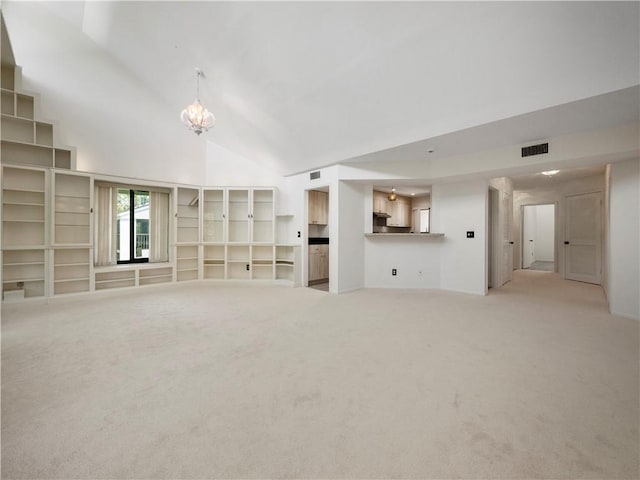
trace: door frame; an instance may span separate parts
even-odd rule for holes
[[[499,214],[500,194],[499,190],[489,186],[488,195],[488,215],[489,227],[487,230],[488,234],[487,251],[488,264],[487,273],[487,289],[492,288],[497,288],[501,286],[501,262],[500,258],[501,250],[500,248],[502,240],[500,233],[500,218]]]
[[[521,204],[520,209],[520,246],[519,250],[520,260],[520,269],[523,269],[524,261],[524,207],[548,205],[554,205],[554,271],[555,273],[559,272],[559,256],[560,238],[558,230],[559,220],[559,202],[545,201],[539,201],[541,202]]]
[[[331,202],[330,198],[331,188],[330,184],[322,184],[320,185],[315,185],[304,190],[304,218],[303,233],[302,237],[303,245],[301,258],[302,266],[302,278],[301,282],[303,287],[310,287],[309,280],[309,263],[310,259],[309,254],[309,208],[310,204],[309,199],[309,192],[313,190],[326,191],[328,195],[327,226],[329,229],[329,256],[333,255],[331,246],[332,242],[332,232],[330,227],[331,211]],[[331,285],[331,276],[329,271],[329,288]],[[329,259],[329,264],[331,264],[330,257]]]

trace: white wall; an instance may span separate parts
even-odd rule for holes
[[[364,231],[365,227],[364,218],[366,191],[366,186],[349,182],[340,181],[331,191],[337,190],[337,197],[340,208],[339,213],[337,235],[332,235],[334,240],[330,246],[330,251],[338,252],[334,257],[335,261],[333,267],[338,269],[337,282],[330,284],[330,291],[334,293],[341,293],[365,287],[364,277],[365,273],[364,263],[365,255],[363,246],[364,242]]]
[[[283,177],[272,171],[273,170],[224,148],[212,141],[207,141],[206,158],[206,186],[278,186],[284,184]]]
[[[555,253],[554,251],[555,235],[554,223],[555,221],[555,205],[538,205],[534,207],[536,212],[535,217],[536,222],[535,239],[535,261],[540,261],[553,262]]]
[[[609,250],[609,281],[608,298],[611,313],[636,319],[640,319],[640,258],[639,250],[640,228],[640,159],[612,164],[610,171],[610,220],[608,240]]]
[[[432,185],[432,222],[433,232],[441,232],[445,234],[440,250],[440,285],[441,289],[484,295],[487,289],[486,262],[486,226],[488,182],[483,179],[457,183]],[[475,231],[475,238],[466,238],[466,231]]]
[[[388,237],[366,237],[364,242],[365,262],[365,287],[370,288],[438,288],[440,284],[440,249],[444,239],[440,238]],[[397,276],[392,276],[393,268],[397,269]]]

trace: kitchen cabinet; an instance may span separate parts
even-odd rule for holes
[[[379,213],[387,213],[387,194],[382,192],[374,191],[373,194],[374,212]]]
[[[309,248],[309,283],[318,282],[328,279],[329,271],[329,245],[311,245]]]
[[[310,190],[309,195],[308,224],[327,225],[328,221],[328,193],[320,191]]]
[[[411,226],[411,204],[409,199],[399,197],[395,202],[388,201],[388,208],[387,212],[390,216],[387,220],[387,226]]]

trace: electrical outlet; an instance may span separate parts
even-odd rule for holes
[[[469,238],[474,238],[475,232],[473,231],[467,231],[466,233],[466,237]]]
[[[250,265],[248,264],[246,264],[246,271],[249,271],[250,269]]]
[[[392,276],[396,276],[397,274],[397,270],[398,269],[394,268],[392,270]]]
[[[301,231],[297,231],[297,238],[301,238]]]

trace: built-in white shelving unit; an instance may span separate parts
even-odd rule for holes
[[[204,204],[203,205],[203,242],[208,243],[224,243],[226,239],[225,224],[226,217],[225,208],[225,189],[204,189],[203,191]]]
[[[176,281],[195,280],[199,279],[199,247],[196,245],[178,245],[176,258],[177,268]]]
[[[189,188],[177,187],[177,210],[176,214],[177,222],[177,244],[198,244],[200,236],[199,232],[200,228],[199,213],[199,189],[195,188]]]
[[[2,85],[0,89],[1,99],[0,103],[1,147],[2,162],[11,164],[72,169],[72,158],[71,151],[60,148],[54,148],[53,125],[34,119],[34,97],[15,90],[15,71],[13,67],[5,65],[2,68]]]
[[[53,241],[54,245],[80,245],[91,246],[91,234],[90,230],[91,222],[90,216],[91,212],[91,180],[90,176],[55,171],[54,176],[54,224]]]
[[[208,279],[226,279],[226,248],[224,244],[220,244],[218,245],[205,245],[203,248],[204,252],[203,257],[203,278]]]
[[[91,260],[90,249],[86,248],[58,248],[53,251],[53,295],[72,293],[86,292],[90,291],[91,279]]]
[[[276,190],[268,187],[204,187],[122,178],[75,171],[75,152],[57,145],[53,125],[37,117],[36,97],[19,89],[15,66],[4,63],[1,67],[0,84],[1,203],[2,211],[1,233],[2,297],[4,301],[82,293],[100,290],[142,286],[177,281],[210,280],[285,280],[296,284],[300,261],[300,247],[286,243],[292,240],[293,215],[276,215]],[[135,263],[94,267],[94,190],[95,182],[118,188],[156,186],[171,192],[171,217],[169,237],[169,261],[158,263]],[[113,242],[117,242],[117,214],[114,214]]]

